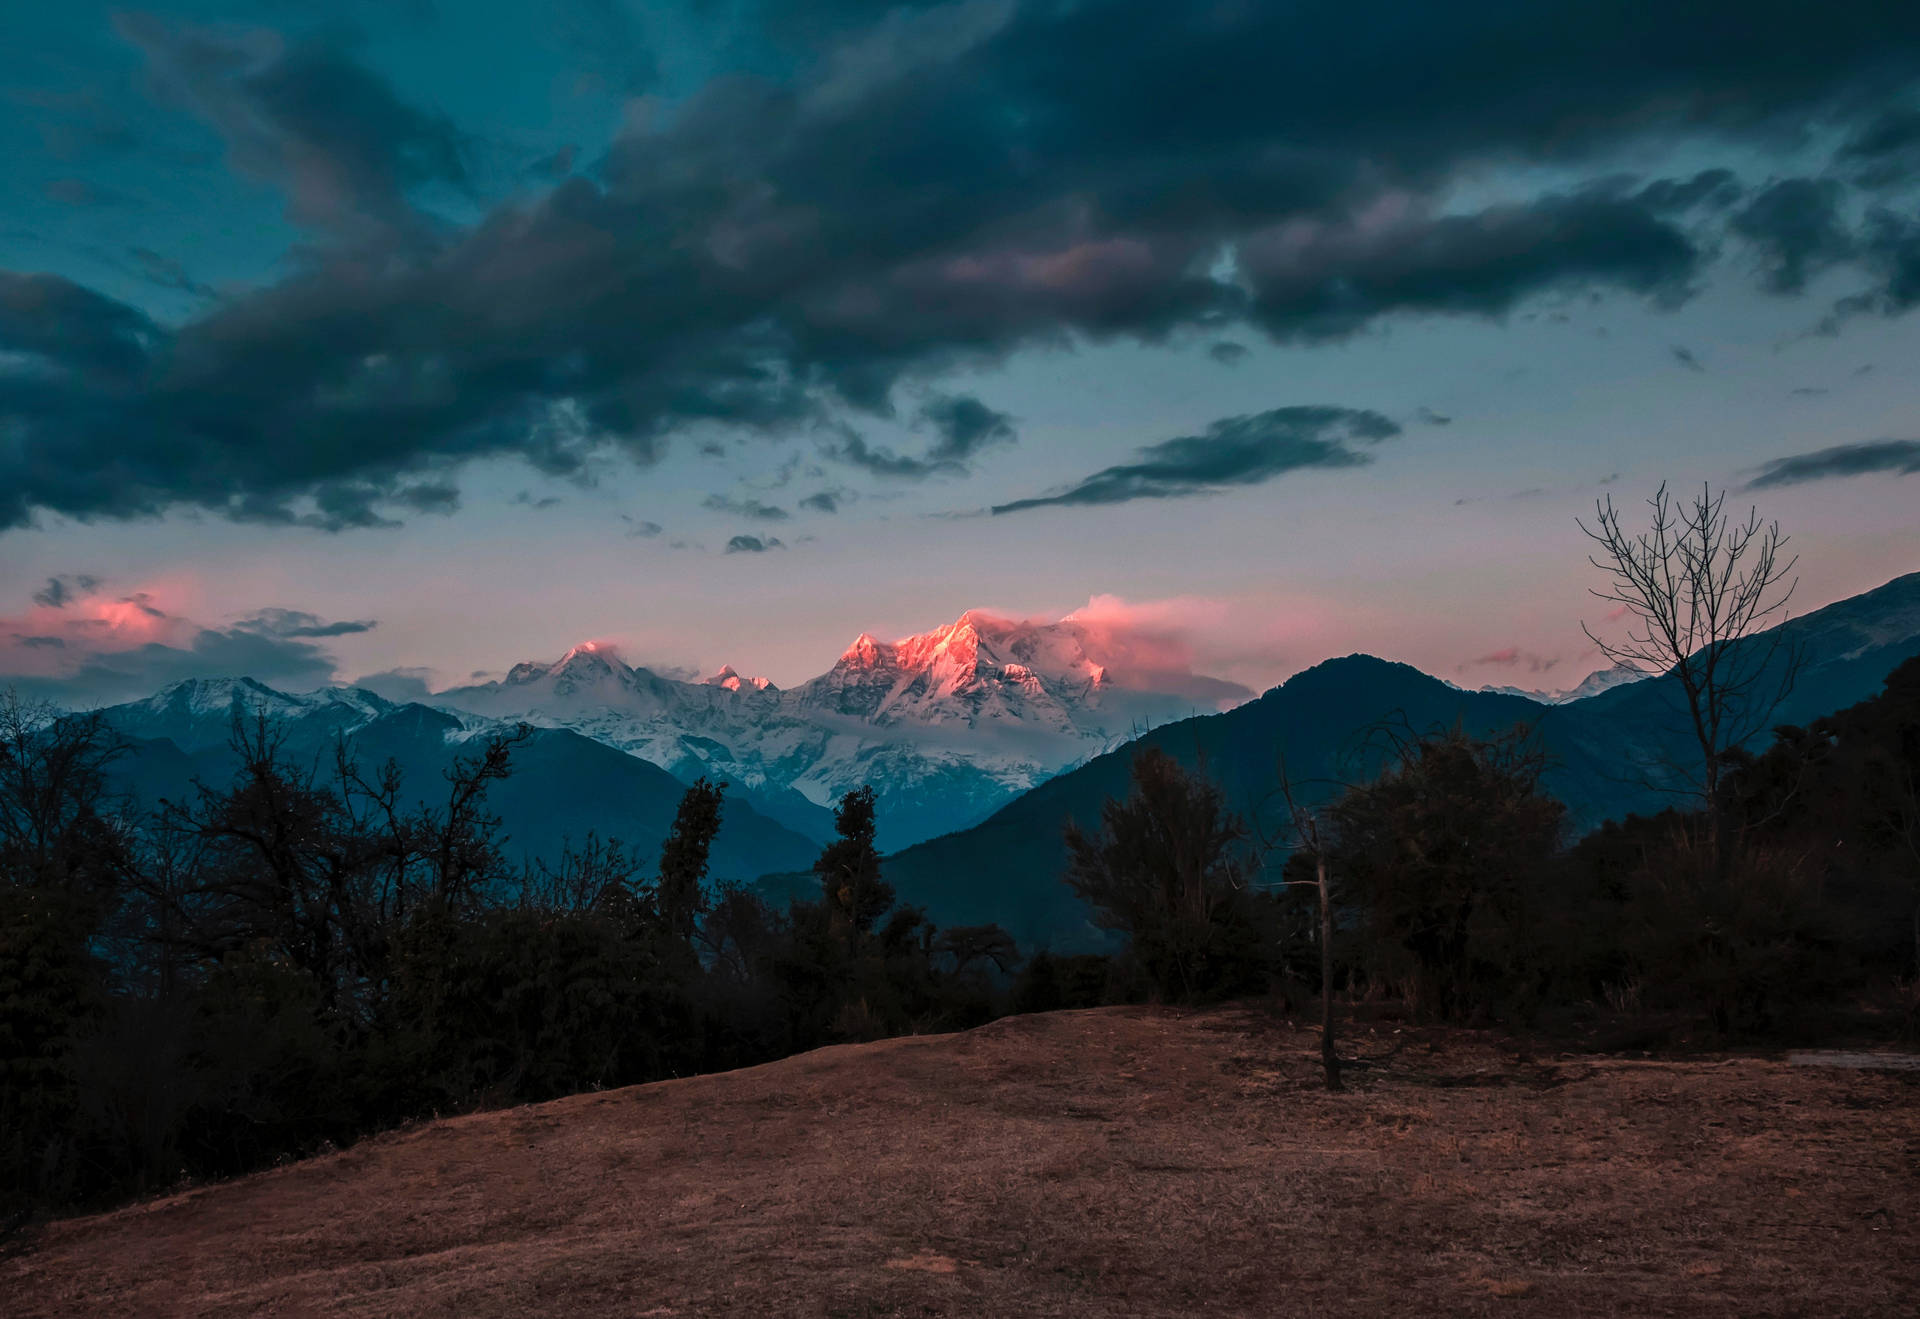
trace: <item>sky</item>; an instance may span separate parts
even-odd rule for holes
[[[1258,690],[1328,656],[1368,650],[1462,683],[1568,688],[1599,663],[1580,627],[1603,618],[1578,521],[1606,497],[1635,510],[1662,483],[1711,487],[1781,523],[1798,555],[1800,612],[1920,567],[1920,6],[1908,4],[1464,0],[1457,4],[965,0],[942,4],[441,0],[262,0],[120,8],[77,1],[10,14],[0,62],[0,578],[0,681],[77,706],[134,698],[183,677],[244,673],[291,690],[366,678],[395,695],[451,687],[592,638],[674,675],[734,667],[787,685],[824,670],[857,633],[896,638],[982,608],[1017,618],[1081,617],[1172,645],[1197,668]]]

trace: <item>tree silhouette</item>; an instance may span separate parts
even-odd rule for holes
[[[894,889],[882,879],[880,857],[875,845],[875,791],[869,784],[845,793],[835,811],[836,840],[824,847],[813,868],[820,879],[828,909],[849,934],[850,941],[857,945],[894,901]]]
[[[708,904],[703,885],[707,874],[711,847],[721,823],[723,797],[728,783],[714,784],[702,775],[681,798],[670,832],[662,845],[656,898],[663,923],[676,938],[692,942],[699,917],[707,911]]]
[[[1147,748],[1133,758],[1131,791],[1124,801],[1109,800],[1103,808],[1101,833],[1089,834],[1071,822],[1064,833],[1070,860],[1065,882],[1093,908],[1097,924],[1130,935],[1133,954],[1163,996],[1188,999],[1241,988],[1253,933],[1241,880],[1245,862],[1239,850],[1248,833],[1241,820],[1225,808],[1222,790],[1202,774],[1189,773],[1160,748]]]
[[[1727,754],[1767,728],[1774,711],[1790,692],[1803,656],[1776,628],[1762,639],[1748,640],[1783,617],[1797,579],[1788,580],[1798,558],[1782,558],[1787,541],[1777,522],[1762,523],[1755,508],[1738,523],[1725,512],[1725,495],[1705,486],[1690,502],[1678,502],[1663,483],[1649,501],[1651,529],[1629,533],[1609,497],[1597,504],[1595,525],[1577,524],[1597,547],[1589,561],[1610,580],[1593,594],[1620,607],[1628,621],[1624,636],[1605,636],[1583,623],[1586,635],[1611,662],[1669,677],[1681,690],[1689,729],[1698,751],[1697,773],[1688,775],[1709,815],[1709,848],[1717,866],[1725,863],[1719,786]]]
[[[1566,808],[1539,787],[1546,760],[1532,742],[1530,731],[1524,725],[1491,739],[1474,739],[1458,728],[1411,741],[1373,782],[1351,788],[1327,811],[1334,836],[1331,860],[1341,869],[1343,896],[1352,901],[1362,933],[1383,963],[1411,957],[1414,983],[1444,1019],[1457,1016],[1502,960],[1531,945],[1529,902],[1559,845]]]

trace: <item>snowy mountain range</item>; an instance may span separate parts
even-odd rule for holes
[[[1561,705],[1595,696],[1618,687],[1641,681],[1650,675],[1642,669],[1622,664],[1594,671],[1573,687],[1564,689],[1531,689],[1508,685],[1484,685],[1479,691],[1497,694],[1521,696],[1546,705]]]
[[[1047,778],[1158,724],[1238,703],[1252,694],[1228,682],[1182,674],[1178,691],[1153,690],[1154,679],[1116,670],[1097,630],[1075,621],[1021,622],[973,610],[950,624],[894,643],[858,636],[827,672],[787,690],[727,667],[703,681],[686,682],[627,664],[604,643],[582,643],[551,664],[520,663],[498,681],[438,692],[431,704],[472,715],[571,729],[661,766],[686,781],[701,774],[728,781],[763,813],[804,834],[822,838],[830,828],[830,807],[844,792],[871,782],[877,793],[883,846],[895,848],[971,825]]]
[[[328,688],[301,694],[284,693],[248,677],[191,679],[172,684],[147,699],[110,707],[108,712],[115,727],[128,736],[150,740],[167,740],[189,753],[226,745],[235,711],[247,718],[262,716],[276,723],[296,721],[329,734],[351,734],[403,707],[372,692],[354,687]],[[460,729],[466,736],[481,729],[478,721],[472,730]]]

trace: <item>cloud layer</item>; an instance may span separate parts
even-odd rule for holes
[[[1502,316],[1535,295],[1610,290],[1668,306],[1688,297],[1725,236],[1745,246],[1762,286],[1789,297],[1841,263],[1861,282],[1833,315],[1900,314],[1920,300],[1920,224],[1880,192],[1908,180],[1919,134],[1905,99],[1920,74],[1920,7],[1842,0],[1815,7],[1711,0],[1630,9],[1600,0],[1542,7],[1499,0],[1375,11],[1325,0],[1282,6],[963,1],[934,5],[809,7],[806,22],[769,16],[744,46],[766,53],[671,104],[637,100],[609,150],[537,193],[481,199],[462,131],[365,66],[350,43],[122,16],[118,29],[142,58],[154,103],[216,131],[232,171],[280,190],[287,218],[308,235],[269,281],[176,324],[52,274],[0,273],[0,530],[50,511],[80,518],[148,516],[184,505],[239,519],[340,529],[457,507],[456,467],[477,456],[515,454],[548,475],[582,476],[601,453],[650,464],[674,432],[719,426],[773,437],[816,436],[831,456],[880,477],[963,471],[985,446],[1012,442],[1012,422],[975,399],[940,395],[908,419],[933,435],[922,454],[881,448],[859,430],[947,376],[1032,345],[1244,329],[1281,341],[1340,339],[1401,315]],[[1763,148],[1814,124],[1844,143],[1828,178],[1775,180],[1753,192],[1721,168],[1669,179],[1618,180],[1597,164],[1621,147],[1688,140],[1705,150]],[[1540,167],[1583,181],[1504,200],[1462,201],[1461,180]],[[653,75],[622,56],[637,89]]]
[[[1143,448],[1137,461],[1103,469],[1061,491],[992,507],[995,515],[1057,505],[1097,505],[1215,493],[1231,487],[1259,484],[1299,469],[1361,466],[1372,461],[1371,454],[1353,445],[1372,445],[1401,434],[1400,426],[1376,412],[1334,407],[1296,406],[1216,420],[1200,435],[1180,436]]]

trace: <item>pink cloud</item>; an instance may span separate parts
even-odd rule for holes
[[[1067,615],[1062,621],[1077,627],[1087,653],[1106,668],[1111,679],[1121,686],[1176,693],[1212,704],[1237,701],[1250,694],[1244,687],[1198,671],[1197,635],[1225,624],[1226,610],[1220,602],[1189,596],[1134,604],[1112,594],[1092,597],[1086,606]]]
[[[331,682],[336,664],[330,645],[338,638],[377,627],[373,620],[330,622],[303,611],[267,607],[222,623],[207,624],[190,617],[178,601],[193,599],[190,581],[152,582],[132,591],[111,590],[91,578],[62,578],[67,589],[38,591],[35,603],[20,613],[0,616],[0,684],[75,709],[139,698],[185,678],[247,676],[291,690],[305,690]]]
[[[17,615],[0,615],[0,671],[10,676],[50,677],[61,674],[92,653],[130,650],[152,643],[164,644],[179,638],[186,623],[163,610],[151,589],[124,594],[108,593],[92,578],[83,578],[84,586],[72,587],[59,604],[36,603]]]
[[[1115,666],[1164,682],[1181,672],[1208,675],[1245,692],[1260,691],[1329,656],[1338,639],[1351,634],[1364,617],[1357,609],[1337,607],[1314,597],[1282,595],[1219,597],[1187,595],[1135,602],[1115,595],[1096,595],[1066,618],[1083,625],[1116,655]]]

